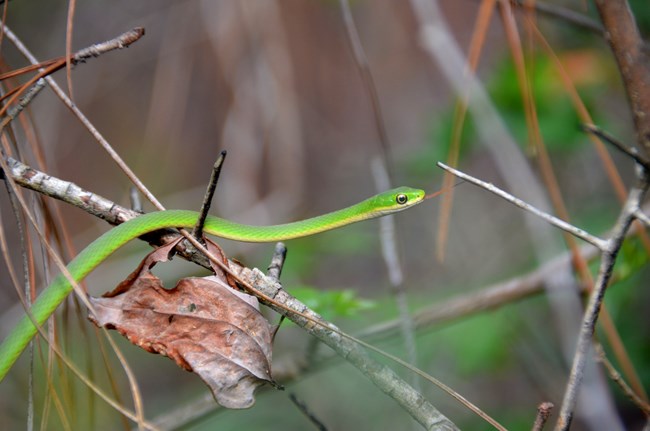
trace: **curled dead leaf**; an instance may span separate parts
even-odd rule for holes
[[[174,360],[180,367],[198,374],[211,389],[218,403],[227,408],[247,408],[254,404],[254,390],[265,383],[274,384],[271,374],[271,326],[261,314],[255,297],[234,290],[218,276],[181,279],[173,289],[165,289],[159,279],[149,271],[158,262],[166,261],[169,253],[175,244],[171,244],[156,250],[146,257],[135,271],[113,291],[106,294],[101,298],[89,298],[97,314],[89,317],[96,325],[117,330],[134,344],[150,352],[162,354]]]

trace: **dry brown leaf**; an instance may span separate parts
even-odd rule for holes
[[[267,382],[274,384],[271,375],[271,327],[260,313],[256,298],[234,290],[218,277],[181,279],[173,289],[165,289],[159,279],[149,271],[158,262],[164,262],[175,243],[156,250],[146,257],[135,271],[113,291],[106,294],[101,298],[90,298],[97,315],[89,317],[96,325],[117,330],[134,344],[150,352],[168,356],[184,369],[197,373],[210,387],[218,403],[227,408],[246,408],[253,405],[255,389]]]

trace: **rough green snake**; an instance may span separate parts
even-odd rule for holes
[[[406,187],[400,187],[376,195],[352,206],[316,217],[291,223],[268,226],[253,226],[240,224],[216,217],[207,217],[204,226],[204,232],[216,236],[242,242],[272,242],[307,236],[357,222],[386,215],[409,208],[421,202],[425,197],[425,191]],[[103,234],[84,249],[68,264],[67,268],[73,280],[78,283],[114,252],[126,243],[147,233],[164,228],[192,228],[198,220],[199,213],[185,210],[169,210],[145,214],[122,224]],[[0,346],[0,382],[38,331],[32,320],[26,314]],[[73,289],[67,278],[60,273],[38,297],[31,308],[31,314],[37,325],[42,326]]]

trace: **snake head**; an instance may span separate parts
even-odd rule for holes
[[[373,197],[372,205],[377,213],[375,217],[384,215],[404,210],[420,203],[424,200],[425,194],[423,190],[402,186],[379,194]]]

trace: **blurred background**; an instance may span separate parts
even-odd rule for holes
[[[458,90],[471,81],[454,60],[471,55],[470,44],[479,45],[476,78],[488,103],[488,109],[478,99],[461,127],[458,167],[553,212],[534,140],[504,15],[515,18],[540,134],[572,223],[603,236],[615,221],[621,205],[599,153],[579,126],[585,119],[565,82],[570,81],[594,122],[630,145],[634,143],[634,131],[620,77],[606,41],[600,35],[562,19],[503,12],[504,5],[487,15],[489,1],[437,1],[448,38],[436,56],[427,46],[420,29],[427,16],[408,2],[356,0],[349,4],[354,26],[346,25],[344,10],[338,1],[114,1],[77,2],[73,20],[72,51],[115,37],[134,27],[145,27],[146,35],[126,50],[113,51],[73,68],[72,99],[166,208],[198,209],[213,165],[221,150],[228,152],[211,213],[247,224],[273,224],[306,218],[352,204],[378,192],[372,164],[389,167],[391,185],[408,185],[432,192],[442,187],[444,174],[434,163],[449,159],[454,124],[458,124]],[[581,315],[578,282],[567,263],[559,270],[545,273],[537,294],[520,301],[504,299],[497,308],[428,322],[415,332],[415,352],[399,329],[371,337],[373,344],[408,360],[458,391],[510,429],[530,429],[539,403],[551,400],[559,410]],[[417,429],[410,417],[351,366],[335,359],[291,323],[284,323],[274,343],[274,367],[287,389],[260,391],[255,407],[242,411],[218,410],[201,380],[160,356],[147,354],[116,336],[140,383],[147,418],[167,429],[309,429],[315,427],[288,398],[293,392],[328,429]],[[396,235],[407,307],[415,313],[431,310],[499,282],[521,279],[568,250],[561,232],[535,220],[484,190],[465,184],[455,187],[449,222],[439,225],[441,197],[396,216]],[[400,301],[382,257],[378,221],[371,221],[313,237],[290,241],[282,279],[284,287],[351,334],[372,330],[377,324],[400,318]],[[44,90],[25,113],[34,126],[47,163],[47,172],[128,207],[130,183],[90,134],[48,88]],[[649,303],[647,253],[635,238],[626,244],[606,304],[643,386],[649,383],[650,327],[644,313]],[[34,2],[10,1],[5,22],[40,61],[65,54],[67,1]],[[644,416],[601,371],[592,367],[573,429],[643,429]],[[59,329],[70,354],[100,386],[117,385],[124,405],[131,406],[128,383],[113,354],[105,365],[86,314],[71,307]],[[72,376],[58,387],[70,429],[128,429],[119,415]],[[28,364],[24,358],[0,387],[0,421],[13,430],[25,425]],[[130,244],[88,278],[88,290],[95,296],[109,290],[135,268],[148,249],[145,244]],[[428,382],[415,382],[426,397],[462,429],[488,429],[488,425]],[[108,229],[107,224],[61,203],[62,222],[73,232],[77,251]],[[267,268],[274,246],[218,241],[229,255],[252,267]],[[47,395],[47,384],[37,382],[35,422],[45,429],[67,429]],[[4,337],[21,311],[2,266],[2,333]],[[179,277],[206,273],[179,259],[156,270],[171,287]],[[3,225],[11,250],[20,246],[5,193],[0,198]],[[28,64],[7,39],[1,42],[5,70]],[[633,162],[612,150],[611,157],[625,185],[633,183]],[[599,22],[590,2],[552,1]],[[643,32],[650,14],[643,1],[630,2]],[[351,32],[357,31],[367,70],[353,50]],[[53,77],[67,90],[65,70]],[[23,161],[33,166],[35,158],[25,149]],[[413,375],[387,362],[410,382]],[[192,419],[182,419],[179,408],[190,409]],[[44,376],[39,363],[35,379]],[[488,30],[478,31],[483,18]],[[20,253],[12,262],[20,268]]]

